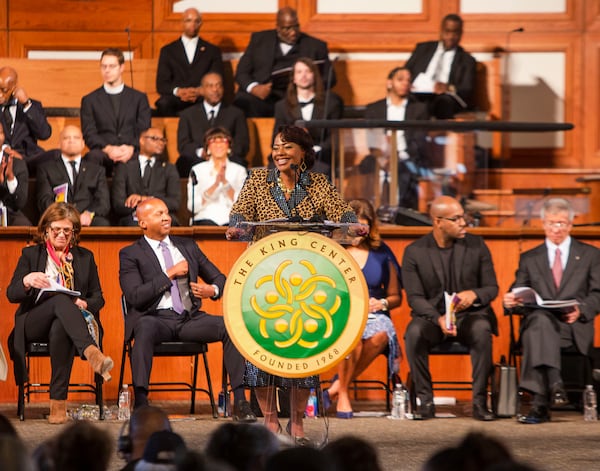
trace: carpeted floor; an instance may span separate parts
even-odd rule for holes
[[[454,413],[456,418],[438,418],[426,421],[390,420],[384,416],[355,418],[351,420],[329,419],[307,419],[307,428],[310,438],[316,441],[331,440],[347,434],[356,434],[376,444],[383,467],[386,471],[399,470],[419,470],[425,459],[437,449],[455,444],[466,433],[473,430],[485,432],[498,438],[506,443],[517,458],[546,471],[583,470],[600,469],[600,422],[585,422],[580,412],[570,411],[554,411],[551,423],[536,425],[524,425],[517,423],[515,419],[502,419],[484,423],[473,420],[470,416],[470,404],[459,404],[454,407],[438,407],[438,412]],[[199,414],[192,416],[186,414],[187,403],[157,403],[170,413],[179,416],[174,418],[174,430],[181,434],[190,448],[201,450],[211,432],[227,419],[213,419],[206,406],[202,405]],[[0,411],[12,420],[19,433],[31,449],[58,431],[62,426],[49,426],[42,416],[47,412],[47,404],[40,403],[26,406],[27,418],[23,423],[15,418],[16,406],[6,405],[0,407]],[[96,423],[108,431],[116,440],[123,424],[112,419]],[[381,405],[356,404],[355,410],[360,411],[362,406],[370,414],[382,409]],[[110,470],[119,470],[125,463],[114,454]]]

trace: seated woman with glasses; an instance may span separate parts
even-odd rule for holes
[[[187,188],[188,201],[187,206],[192,215],[193,225],[227,225],[229,221],[229,213],[242,188],[247,176],[247,169],[241,165],[231,161],[229,157],[232,151],[232,137],[228,130],[222,127],[216,127],[208,130],[204,137],[204,147],[208,160],[199,163],[192,167]]]
[[[72,205],[65,203],[52,203],[41,216],[37,229],[37,245],[28,246],[24,248],[7,291],[7,297],[11,303],[20,303],[15,315],[15,326],[9,340],[14,364],[15,378],[18,384],[26,380],[25,354],[27,342],[47,342],[49,346],[51,367],[49,424],[59,424],[67,421],[66,404],[70,375],[75,354],[87,360],[95,373],[102,375],[106,382],[111,378],[109,373],[113,366],[113,360],[102,353],[99,348],[100,330],[96,321],[100,310],[104,305],[96,264],[92,252],[77,245],[81,228],[79,212]]]

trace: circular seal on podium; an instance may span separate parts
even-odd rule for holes
[[[241,354],[254,365],[270,373],[283,377],[298,378],[318,374],[332,368],[352,351],[361,338],[368,316],[368,290],[361,269],[350,254],[338,243],[317,233],[307,232],[279,232],[263,238],[251,244],[235,263],[229,274],[224,292],[224,319],[228,333]]]

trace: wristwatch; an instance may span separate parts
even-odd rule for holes
[[[382,305],[382,311],[388,311],[389,309],[389,304],[387,299],[385,298],[381,298],[380,301]]]

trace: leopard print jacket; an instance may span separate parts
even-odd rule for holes
[[[298,215],[306,220],[318,214],[322,219],[338,222],[357,222],[357,217],[347,202],[342,199],[334,185],[332,185],[324,174],[311,172],[302,172],[298,184],[288,200],[277,183],[279,173],[278,169],[254,169],[250,173],[230,213],[230,226],[234,226],[241,221],[263,221],[282,218],[287,219]]]

